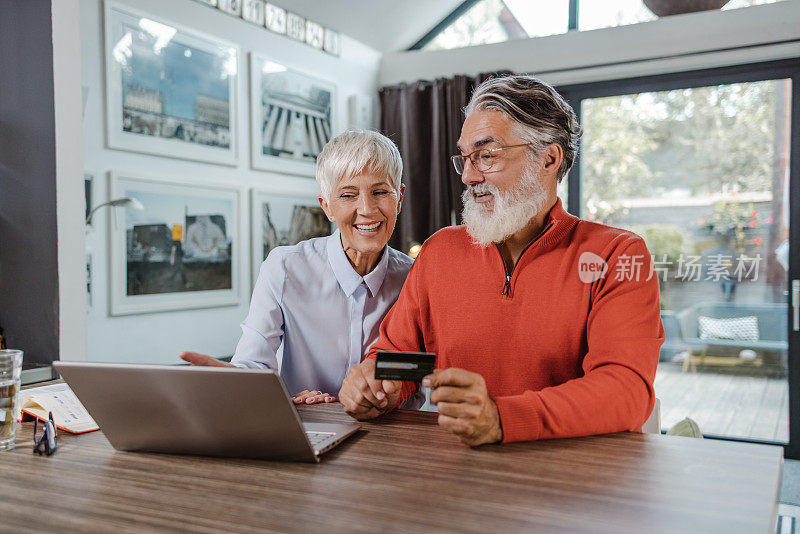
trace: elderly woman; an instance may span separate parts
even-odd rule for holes
[[[273,249],[263,263],[253,293],[249,313],[241,325],[242,334],[231,363],[238,367],[278,369],[296,403],[332,402],[336,400],[330,393],[338,391],[350,368],[359,364],[371,345],[378,338],[380,322],[397,299],[412,263],[411,258],[387,246],[400,210],[405,187],[401,184],[402,162],[397,148],[391,140],[373,131],[350,130],[332,139],[323,149],[317,160],[316,178],[320,189],[319,203],[329,219],[336,224],[337,230],[329,237],[309,239],[293,246],[283,246]],[[231,365],[202,354],[183,352],[180,357],[196,365]]]

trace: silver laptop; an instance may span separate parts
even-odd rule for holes
[[[115,449],[129,451],[147,451],[215,456],[318,462],[321,454],[331,449],[360,428],[357,424],[302,423],[279,375],[275,371],[217,367],[148,365],[72,362],[54,362],[54,366],[96,422]]]

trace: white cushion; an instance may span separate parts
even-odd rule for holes
[[[750,316],[735,318],[726,318],[720,319],[703,316],[698,316],[699,335],[700,339],[718,339],[733,340],[758,341],[759,337],[758,324],[758,320],[756,316]]]

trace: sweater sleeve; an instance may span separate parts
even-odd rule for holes
[[[495,398],[501,421],[504,442],[570,437],[624,431],[639,431],[655,405],[653,385],[660,347],[664,340],[664,332],[661,324],[657,273],[652,271],[652,259],[642,239],[631,235],[610,254],[606,276],[595,282],[586,328],[588,350],[582,361],[583,376],[555,386],[516,395]]]
[[[379,337],[370,348],[366,358],[375,359],[377,351],[408,351],[425,352],[425,346],[421,320],[420,300],[424,300],[424,295],[419,291],[420,285],[419,280],[421,276],[424,247],[423,247],[411,268],[398,298],[383,320],[379,329]],[[400,398],[393,408],[398,407],[405,403],[418,389],[417,384],[410,382],[403,382]]]

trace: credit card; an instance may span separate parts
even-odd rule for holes
[[[378,351],[376,354],[376,364],[374,378],[382,380],[391,380],[419,382],[427,375],[434,371],[436,353],[411,352],[397,351]]]

